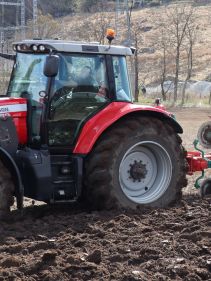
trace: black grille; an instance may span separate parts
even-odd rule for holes
[[[76,184],[74,178],[74,160],[71,156],[65,155],[51,155],[51,159],[52,179],[53,189],[52,200],[55,201],[62,201],[75,200],[77,196],[77,191]],[[63,174],[61,169],[65,167],[69,169],[69,170],[67,174]]]

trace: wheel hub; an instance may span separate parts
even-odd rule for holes
[[[129,168],[128,172],[130,176],[129,178],[133,180],[134,182],[138,181],[139,182],[146,177],[147,173],[146,165],[141,163],[143,162],[141,161],[137,162],[136,159],[133,164],[130,164],[130,170]]]
[[[168,187],[172,174],[172,164],[171,159],[166,149],[160,144],[155,141],[142,141],[135,144],[126,151],[123,157],[119,167],[119,180],[121,188],[126,197],[133,202],[140,204],[146,204],[151,203],[155,201],[162,196]]]

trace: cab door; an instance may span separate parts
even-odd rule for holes
[[[68,147],[73,146],[74,143],[82,125],[90,118],[110,102],[106,62],[106,56],[102,55],[78,54],[60,54],[60,60],[59,73],[55,79],[53,92],[50,102],[48,121],[48,143],[50,147]],[[105,90],[103,95],[101,89],[103,86]]]

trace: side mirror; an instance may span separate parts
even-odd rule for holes
[[[59,56],[55,55],[48,55],[46,58],[45,64],[44,67],[44,75],[48,77],[54,77],[58,74],[59,66]]]

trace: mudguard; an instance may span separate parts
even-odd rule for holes
[[[14,159],[15,159],[18,145],[18,137],[15,125],[11,116],[1,114],[0,117],[0,158],[4,164],[11,173],[13,181],[15,185],[15,194],[17,201],[17,208],[19,209],[23,207],[23,186],[19,169]]]
[[[162,120],[168,121],[168,122],[174,129],[176,133],[183,133],[183,129],[172,116],[172,114],[162,109],[157,107],[137,105],[135,104],[124,102],[112,102],[106,107],[86,122],[86,123],[82,129],[79,137],[75,146],[73,153],[78,154],[88,154],[92,149],[95,143],[102,133],[114,123],[124,117],[130,114],[134,114],[148,116],[156,117]]]
[[[4,149],[11,155],[14,157],[17,150],[18,144],[18,138],[16,128],[14,123],[12,117],[8,116],[0,115],[0,147]]]
[[[23,186],[19,169],[11,155],[2,147],[0,147],[0,158],[4,164],[10,172],[15,185],[15,191],[14,196],[16,197],[17,201],[17,208],[20,209],[23,207],[23,198],[24,190]]]

